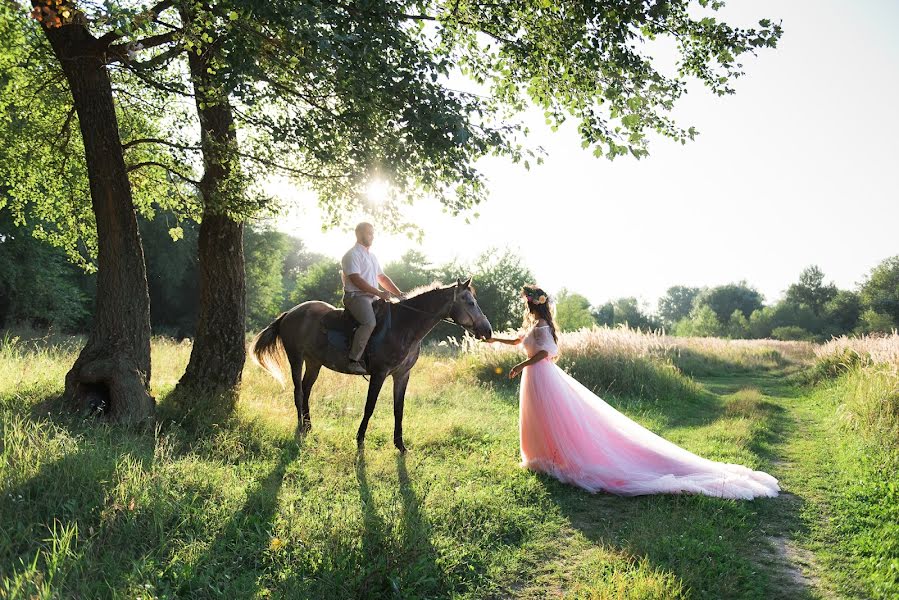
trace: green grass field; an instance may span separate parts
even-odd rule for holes
[[[764,469],[780,479],[784,493],[778,498],[743,502],[692,496],[618,497],[587,493],[519,468],[517,387],[503,378],[513,356],[493,351],[462,353],[438,349],[424,357],[414,371],[406,401],[405,437],[411,451],[403,458],[393,449],[391,396],[385,388],[368,431],[365,454],[357,454],[354,437],[363,408],[365,381],[323,371],[312,397],[313,432],[300,441],[295,438],[296,415],[291,396],[258,368],[248,364],[237,414],[227,423],[198,428],[185,425],[165,399],[186,364],[190,347],[155,340],[153,392],[159,400],[157,428],[144,431],[106,425],[51,410],[77,350],[75,343],[25,343],[7,337],[0,349],[0,596],[12,598],[703,598],[891,598],[899,595],[899,493],[895,447],[882,443],[897,386],[895,372],[863,365],[829,380],[805,376],[813,362],[811,347],[678,342],[682,347],[632,336],[627,342],[578,338],[563,339],[564,367],[620,410],[663,436],[703,456]],[[886,412],[859,408],[879,393]]]

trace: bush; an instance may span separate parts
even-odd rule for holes
[[[723,327],[712,308],[706,305],[694,308],[689,318],[679,321],[674,328],[674,334],[678,336],[695,337],[713,337],[722,335],[723,331]]]
[[[772,330],[772,337],[775,339],[785,341],[808,341],[812,340],[814,336],[804,329],[797,326],[780,326],[782,327],[777,327]]]

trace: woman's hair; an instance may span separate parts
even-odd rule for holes
[[[554,340],[558,343],[557,326],[555,321],[548,294],[536,285],[532,284],[527,284],[520,289],[527,299],[527,304],[524,314],[523,325],[526,327],[532,325],[542,318],[549,326]]]

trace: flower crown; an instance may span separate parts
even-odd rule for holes
[[[533,289],[525,288],[523,292],[528,301],[533,304],[538,305],[545,304],[548,299],[546,295],[539,289]]]

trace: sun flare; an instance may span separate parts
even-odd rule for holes
[[[379,205],[384,203],[389,198],[390,192],[390,186],[388,182],[382,179],[377,178],[370,181],[367,186],[365,191],[366,197],[371,203]]]

